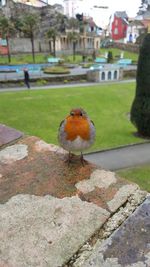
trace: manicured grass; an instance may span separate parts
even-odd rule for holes
[[[101,54],[105,54],[105,52],[112,51],[113,57],[115,60],[115,56],[122,54],[120,53],[123,52],[124,54],[124,58],[132,59],[133,61],[137,61],[138,59],[139,54],[137,53],[136,53],[125,51],[120,50],[116,48],[111,48],[112,47],[108,48],[101,48],[100,51]]]
[[[69,55],[67,56],[63,56],[63,58],[65,61],[66,62],[76,64],[78,64],[82,62],[82,56],[81,55],[77,55],[76,54],[75,59],[74,61],[73,55]],[[90,55],[89,58],[91,58]]]
[[[9,126],[13,127],[26,133],[27,134],[38,136],[48,142],[57,144],[57,133],[60,122],[69,112],[72,107],[82,107],[87,111],[90,117],[94,121],[96,128],[96,140],[95,144],[92,148],[93,151],[108,148],[114,147],[126,144],[136,143],[143,140],[134,136],[135,129],[128,119],[128,115],[134,95],[135,87],[135,83],[128,83],[124,84],[108,84],[96,86],[69,88],[60,89],[40,90],[0,93],[0,122]]]
[[[32,54],[21,54],[19,55],[12,55],[11,58],[11,64],[18,64],[33,63]],[[75,62],[73,59],[73,55],[69,55],[71,56],[62,56],[62,57],[65,61],[66,62],[73,63],[77,64],[83,62],[82,55],[76,55],[75,58]],[[120,50],[116,48],[101,48],[100,51],[100,56],[105,54],[105,52],[112,51],[114,60],[116,55],[120,55],[122,50]],[[39,53],[41,54],[36,53],[35,56],[36,63],[43,63],[47,62],[48,57],[51,57],[51,55],[45,54]],[[124,58],[129,58],[135,61],[137,61],[138,57],[138,55],[139,54],[126,51],[124,51]],[[2,56],[1,54],[0,59],[0,64],[8,64],[8,60],[7,56]],[[86,61],[94,62],[93,61],[92,56],[89,55],[86,59]]]
[[[33,63],[32,55],[30,54],[24,54],[20,55],[12,55],[11,58],[11,64],[20,64]],[[47,60],[50,55],[39,54],[35,54],[35,59],[36,63],[43,63],[48,62]],[[0,64],[8,64],[8,60],[7,56],[0,56]]]
[[[140,166],[133,168],[121,170],[116,173],[120,174],[118,175],[125,178],[138,184],[141,188],[142,189],[146,190],[146,191],[150,192],[150,165],[142,165],[144,166]]]

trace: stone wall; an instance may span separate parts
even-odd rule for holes
[[[0,246],[1,250],[0,259],[0,267],[31,267],[35,266],[52,267],[65,266],[84,267],[125,266],[124,262],[129,266],[133,266],[133,255],[134,257],[135,266],[149,266],[150,258],[149,254],[150,232],[149,228],[150,198],[143,203],[148,193],[141,191],[137,185],[121,178],[113,172],[105,170],[89,162],[84,165],[81,164],[79,156],[72,155],[72,161],[68,167],[66,160],[68,156],[68,152],[57,146],[46,142],[35,136],[27,136],[21,132],[0,124],[0,181],[1,185],[0,196]],[[141,202],[144,207],[135,216],[129,218],[130,223],[125,223],[120,231],[118,228],[137,207]],[[129,245],[132,236],[133,253],[132,254]],[[30,99],[32,95],[27,95],[26,99]],[[104,246],[104,242],[108,244]]]
[[[31,51],[31,42],[29,38],[14,38],[10,39],[10,50],[12,54],[18,53],[22,53],[23,50],[24,52],[25,53],[31,53],[32,49]],[[47,41],[44,39],[36,39],[34,43],[35,48],[35,52],[49,52],[49,45],[48,41]]]
[[[123,75],[123,69],[118,66],[112,66],[106,65],[104,66],[102,67],[104,68],[97,70],[99,69],[89,70],[87,73],[87,77],[88,81],[93,82],[101,82],[116,81],[122,79]]]

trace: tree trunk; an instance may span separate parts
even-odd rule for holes
[[[51,40],[49,40],[49,49],[50,55],[52,53]]]
[[[8,52],[7,51],[8,58],[8,62],[11,63],[11,57],[9,44],[9,40],[8,36],[6,36],[6,40]]]
[[[54,36],[53,41],[53,54],[55,58],[56,56],[56,38]]]
[[[33,63],[35,63],[35,56],[34,43],[34,38],[32,34],[31,39],[32,53]]]
[[[73,61],[75,61],[76,57],[76,42],[73,42]]]

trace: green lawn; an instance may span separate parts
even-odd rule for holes
[[[101,48],[100,51],[101,54],[105,54],[105,52],[112,51],[113,57],[114,59],[116,55],[120,55],[122,51],[122,50],[120,50],[116,48]],[[123,51],[124,53],[124,58],[128,58],[134,60],[132,61],[137,61],[138,59],[139,54],[137,53],[130,52],[126,51]]]
[[[135,83],[128,83],[124,84],[120,83],[121,84],[108,84],[96,86],[57,89],[29,91],[11,92],[0,93],[0,122],[9,126],[13,127],[26,133],[27,134],[39,136],[46,141],[52,143],[57,144],[57,133],[60,122],[67,115],[71,108],[76,107],[81,107],[85,109],[95,124],[96,128],[96,140],[95,144],[92,148],[92,150],[97,150],[115,147],[121,145],[135,143],[143,140],[134,136],[135,129],[129,120],[128,115],[135,92]]]
[[[150,165],[143,165],[145,166],[140,166],[133,168],[121,170],[116,173],[120,174],[118,175],[125,178],[136,183],[143,189],[149,192],[150,192]]]
[[[11,58],[11,64],[20,64],[33,63],[32,54],[21,54],[23,55],[19,54],[21,55],[12,55]],[[42,54],[37,54],[36,52],[35,57],[36,63],[42,63],[47,62],[47,58],[50,57],[50,56]],[[2,56],[1,54],[0,59],[0,64],[8,64],[8,60],[7,56]]]
[[[18,64],[33,63],[32,54],[21,54],[19,55],[12,55],[11,58],[11,64]],[[51,55],[40,53],[35,53],[35,57],[36,63],[43,63],[47,62],[48,57],[52,56]],[[116,55],[120,55],[122,50],[120,50],[116,48],[101,48],[100,51],[100,55],[104,55],[106,53],[104,52],[112,51],[113,55],[113,57],[114,59]],[[72,55],[69,56],[62,56],[66,62],[75,63],[81,63],[82,61],[82,55],[76,55],[75,60],[74,62],[73,57]],[[129,58],[135,61],[137,61],[138,57],[138,54],[136,53],[125,51],[124,52],[124,58]],[[8,60],[7,56],[4,56],[0,55],[0,64],[8,64]],[[92,59],[92,56],[88,56],[86,59],[86,61],[90,60],[91,63]]]

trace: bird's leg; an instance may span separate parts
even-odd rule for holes
[[[68,156],[68,157],[65,162],[69,163],[68,164],[68,167],[71,162],[71,160],[72,156],[70,150]]]
[[[83,166],[85,165],[85,160],[84,160],[82,152],[81,153],[80,159]]]
[[[68,166],[70,164],[71,160],[71,152],[69,150],[68,161]]]

